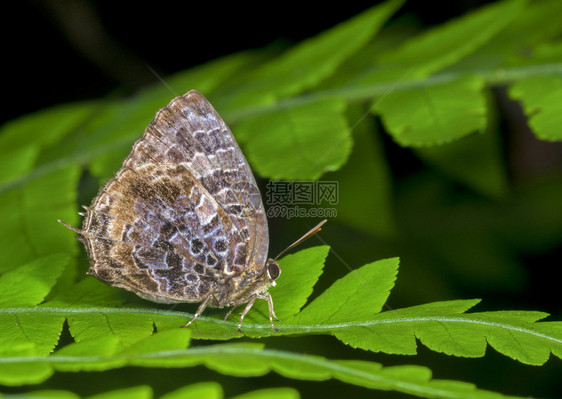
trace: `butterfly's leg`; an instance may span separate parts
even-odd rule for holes
[[[238,332],[242,332],[241,330],[241,326],[244,318],[245,316],[250,310],[254,304],[257,297],[255,295],[247,304],[241,315],[238,325]]]
[[[274,312],[273,301],[270,293],[266,292],[265,294],[257,296],[257,298],[263,299],[267,301],[269,310],[269,317],[272,328],[276,331],[279,331],[275,326],[273,322],[273,318],[274,318],[279,321],[280,319],[276,316]]]
[[[232,306],[232,307],[225,316],[224,319],[224,321],[226,321],[236,308],[238,306]]]
[[[188,323],[180,327],[186,327],[190,326],[195,319],[200,315],[201,315],[204,310],[206,307],[208,302],[213,295],[214,294],[209,294],[200,305],[197,310],[193,317]]]

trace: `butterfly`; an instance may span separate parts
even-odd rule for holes
[[[166,107],[159,110],[131,151],[114,177],[106,182],[86,211],[81,230],[59,220],[66,227],[79,234],[78,239],[84,243],[90,260],[89,274],[110,285],[126,289],[145,299],[159,303],[200,303],[196,313],[184,327],[188,326],[208,307],[232,307],[226,316],[225,321],[237,306],[246,304],[238,323],[240,333],[244,318],[258,298],[267,301],[271,327],[276,330],[273,319],[279,320],[275,314],[273,301],[268,289],[274,285],[282,272],[277,260],[283,252],[273,259],[267,257],[269,244],[268,225],[259,189],[248,163],[229,128],[206,98],[194,89],[182,96],[175,97]],[[325,220],[290,246],[287,250],[319,231]]]

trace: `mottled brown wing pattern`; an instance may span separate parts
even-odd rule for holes
[[[139,295],[157,302],[197,302],[217,291],[235,275],[261,273],[266,260],[268,243],[267,224],[260,197],[251,171],[229,129],[206,99],[194,90],[175,99],[166,107],[159,111],[140,140],[136,142],[131,153],[116,176],[105,185],[88,211],[82,230],[92,263],[90,272],[108,283],[134,291]],[[229,296],[218,295],[210,304],[224,307]]]
[[[115,178],[109,182],[93,204],[85,223],[92,248],[90,252],[93,262],[91,273],[114,285],[130,289],[147,298],[160,302],[195,301],[208,294],[212,288],[210,282],[220,276],[225,277],[225,256],[220,251],[220,231],[213,239],[204,236],[214,227],[210,224],[194,224],[192,219],[208,220],[207,210],[204,205],[208,200],[201,200],[202,189],[196,185],[177,177],[181,169],[168,164],[168,169],[152,164],[146,164],[134,170],[122,169]],[[159,184],[164,184],[176,191],[184,190],[182,195],[177,197],[155,192]],[[158,173],[169,173],[158,183]]]
[[[267,257],[268,245],[268,235],[267,222],[260,195],[250,168],[230,130],[209,102],[198,92],[190,91],[186,95],[173,99],[168,106],[160,110],[147,128],[143,136],[134,146],[130,155],[124,162],[123,167],[141,165],[151,158],[156,163],[166,162],[185,165],[192,172],[193,176],[209,193],[216,201],[241,233],[247,237],[247,246],[239,248],[236,254],[232,251],[228,258],[234,268],[262,267]],[[247,252],[242,262],[241,252]]]

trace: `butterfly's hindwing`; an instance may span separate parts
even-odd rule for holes
[[[197,92],[191,91],[184,96],[175,98],[169,105],[158,112],[141,139],[136,142],[118,174],[104,186],[88,211],[83,230],[92,262],[91,273],[111,284],[131,290],[144,297],[159,302],[198,302],[230,281],[233,276],[260,274],[267,258],[268,242],[267,221],[259,193],[251,171],[230,130],[207,100]]]

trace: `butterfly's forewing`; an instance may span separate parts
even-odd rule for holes
[[[117,175],[104,186],[88,211],[83,228],[87,248],[92,260],[91,273],[114,285],[129,289],[141,296],[160,302],[199,301],[220,287],[221,281],[243,273],[259,273],[265,264],[268,246],[267,223],[260,196],[250,169],[230,130],[207,100],[195,90],[172,100],[168,106],[160,110],[123,164]]]

